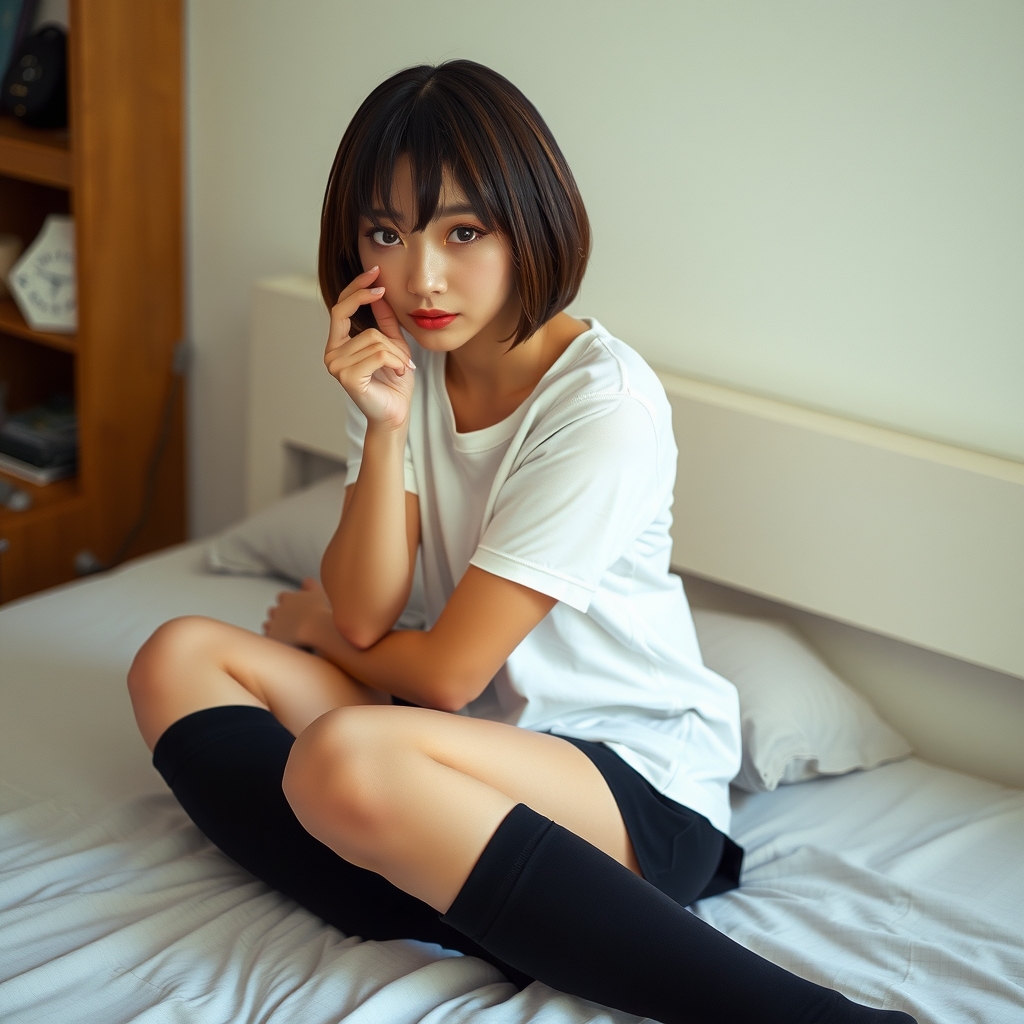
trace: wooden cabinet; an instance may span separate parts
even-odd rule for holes
[[[30,329],[9,297],[0,301],[0,379],[8,382],[8,407],[13,413],[60,392],[74,394],[79,424],[78,476],[39,488],[13,480],[32,494],[33,508],[19,513],[0,507],[0,539],[8,542],[0,558],[0,602],[75,578],[75,555],[88,550],[102,562],[112,558],[138,522],[149,490],[150,511],[126,553],[131,557],[182,540],[185,533],[183,390],[173,373],[174,349],[183,336],[183,112],[182,91],[183,45],[181,0],[71,0],[69,12],[69,131],[32,130],[8,118],[0,118],[0,232],[15,232],[29,245],[49,212],[71,213],[75,218],[79,329],[75,335],[42,333]],[[162,457],[149,474],[161,435],[165,435]]]

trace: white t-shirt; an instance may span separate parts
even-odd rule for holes
[[[481,430],[458,434],[445,384],[445,355],[423,350],[407,335],[417,367],[405,461],[405,487],[419,496],[421,524],[420,566],[427,628],[434,624],[469,564],[556,598],[558,602],[513,652],[480,697],[464,710],[469,715],[606,744],[666,796],[699,812],[725,833],[731,821],[727,786],[740,767],[739,707],[735,687],[703,665],[689,608],[679,578],[669,573],[671,508],[677,456],[668,401],[655,374],[637,353],[590,319],[590,329],[574,340],[543,377],[530,397],[508,418]],[[358,477],[366,420],[349,400],[349,483]]]

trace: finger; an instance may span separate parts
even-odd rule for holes
[[[333,354],[333,361],[354,365],[376,355],[394,357],[404,368],[409,366],[409,358],[405,351],[393,340],[373,331],[370,337],[365,336],[371,332],[365,332],[357,337]]]
[[[383,298],[379,298],[371,303],[371,310],[382,334],[400,343],[408,355],[409,350],[396,316],[390,304]]]
[[[341,336],[347,335],[349,325],[340,323],[345,319],[350,318],[359,306],[373,301],[383,293],[383,287],[374,287],[374,282],[379,274],[379,267],[375,266],[355,277],[339,294],[335,304],[331,307],[332,335],[335,327],[342,327]]]
[[[317,581],[311,577],[306,577],[302,580],[301,587],[302,591],[309,591],[317,589],[318,585]]]
[[[341,297],[331,310],[330,317],[331,323],[327,345],[328,351],[344,343],[350,336],[351,318],[361,306],[371,304],[379,300],[384,293],[384,287],[360,288],[346,296]]]
[[[350,339],[351,318],[336,315],[335,308],[331,310],[329,332],[325,350],[324,359],[326,363],[332,353],[343,345]]]
[[[411,359],[411,353],[408,345],[400,335],[398,339],[389,336],[376,329],[371,328],[352,339],[351,351],[355,354],[370,346],[377,345],[382,345],[389,351],[400,357],[409,367],[415,369]]]
[[[369,360],[350,368],[346,375],[338,374],[337,379],[354,395],[366,392],[374,380],[378,380],[382,383],[395,383],[408,371],[404,364],[399,364],[389,357],[386,363],[379,359]],[[391,378],[382,375],[393,374]]]
[[[374,329],[370,329],[350,339],[345,344],[325,353],[325,362],[332,374],[337,375],[337,370],[360,363],[376,352],[388,352],[400,360],[403,366],[416,369],[409,356],[408,347]]]
[[[391,369],[400,377],[408,370],[407,360],[388,350],[382,348],[371,352],[362,359],[351,363],[345,359],[335,360],[327,369],[344,385],[346,379],[351,386],[362,384],[370,379],[376,371],[385,368]]]
[[[374,286],[372,287],[363,287],[355,290],[348,294],[343,294],[332,308],[332,317],[350,317],[361,306],[376,302],[384,293],[386,289],[382,286]]]
[[[374,266],[355,276],[343,290],[339,294],[337,301],[340,301],[352,292],[361,288],[369,287],[372,283],[379,275],[379,266]]]

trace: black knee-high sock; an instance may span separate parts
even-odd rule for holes
[[[379,875],[346,862],[304,829],[285,799],[280,783],[294,739],[267,710],[249,706],[222,706],[201,710],[170,725],[154,749],[154,764],[194,823],[215,845],[251,873],[348,934],[381,940],[407,938],[436,943],[490,961],[521,989],[532,980],[507,965],[456,930],[442,923],[432,908],[404,892]]]
[[[668,1024],[757,1021],[761,1024],[913,1023],[913,1018],[900,1012],[869,1009],[782,969],[732,941],[584,840],[520,804],[501,823],[443,920],[518,969],[562,991]]]

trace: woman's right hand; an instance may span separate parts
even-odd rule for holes
[[[331,312],[331,324],[324,360],[329,371],[341,384],[368,421],[388,428],[397,428],[405,424],[408,418],[414,384],[414,362],[393,310],[383,297],[384,288],[372,286],[379,274],[379,268],[375,267],[357,276],[342,292]],[[350,337],[351,318],[360,306],[370,304],[378,326]]]

